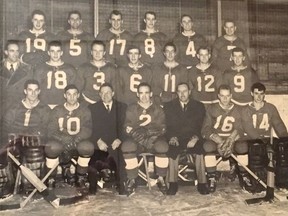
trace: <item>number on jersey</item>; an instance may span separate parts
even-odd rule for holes
[[[46,42],[45,40],[41,38],[37,38],[33,40],[30,39],[32,38],[27,38],[26,41],[26,52],[29,53],[34,50],[33,48],[40,50],[45,51],[46,47]]]
[[[144,126],[148,125],[151,121],[151,116],[148,114],[142,114],[139,116],[139,120],[142,121],[144,121],[138,126]]]
[[[215,92],[215,88],[212,86],[214,83],[214,76],[212,75],[206,75],[205,74],[204,79],[200,76],[197,77],[198,92],[200,92],[204,89],[205,92]],[[202,84],[204,87],[204,88],[202,88]]]
[[[151,57],[152,59],[155,52],[155,43],[153,39],[152,38],[148,38],[146,39],[145,39],[144,43],[145,49],[145,53]]]
[[[77,117],[69,117],[67,120],[66,124],[66,128],[69,135],[75,135],[79,133],[80,131],[80,119]],[[58,119],[59,130],[62,131],[64,130],[64,118],[62,117]]]
[[[257,121],[260,121],[259,128],[260,129],[267,131],[268,131],[270,127],[268,115],[269,114],[265,113],[262,115],[262,121],[261,119],[257,119],[257,117],[261,117],[260,115],[253,114],[252,116],[253,124],[254,128],[257,128]]]
[[[235,122],[235,118],[231,116],[226,116],[223,120],[223,122],[221,121],[223,116],[221,115],[217,117],[216,122],[214,126],[214,129],[219,129],[219,127],[222,132],[228,132],[232,131],[233,127],[233,123]]]
[[[93,83],[93,88],[97,91],[99,91],[102,84],[105,83],[105,74],[102,72],[95,72],[93,77],[96,79],[96,83],[94,85]]]
[[[245,89],[245,80],[244,76],[240,75],[236,75],[235,77],[234,75],[234,86],[235,84],[234,89],[234,91],[237,92],[243,92]]]
[[[65,72],[63,71],[57,71],[54,73],[51,71],[50,70],[47,74],[47,89],[51,89],[53,84],[54,84],[55,88],[60,89],[64,89],[67,85],[67,77]]]
[[[195,57],[196,56],[196,52],[195,48],[194,41],[189,41],[189,43],[186,50],[186,55],[192,55],[190,56]]]
[[[122,56],[124,55],[126,44],[126,40],[122,39],[116,39],[116,44],[120,44],[121,48],[120,46],[120,53],[118,53]],[[113,40],[110,40],[110,44],[109,55],[113,55],[115,43],[115,39],[111,39]]]
[[[165,74],[164,79],[164,91],[168,91],[171,90],[171,92],[175,92],[176,86],[176,77],[173,73],[173,75]],[[170,90],[169,88],[170,85]]]
[[[77,56],[81,55],[81,48],[80,44],[81,40],[79,39],[71,39],[70,41],[70,45],[69,54],[72,56]]]

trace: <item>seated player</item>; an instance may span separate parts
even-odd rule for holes
[[[169,141],[169,149],[168,153],[169,159],[169,170],[167,180],[169,183],[169,188],[166,195],[175,195],[178,189],[178,185],[177,181],[178,177],[178,173],[179,159],[181,152],[186,151],[189,153],[194,155],[195,161],[195,166],[199,184],[198,182],[197,188],[200,194],[208,194],[209,192],[207,184],[203,154],[204,153],[203,146],[203,140],[201,133],[202,124],[205,116],[205,108],[203,104],[190,98],[191,92],[187,83],[179,83],[176,88],[178,97],[170,102],[166,103],[164,106],[164,110],[166,118],[166,123],[167,127],[166,136]]]
[[[265,94],[266,88],[263,84],[258,82],[253,84],[251,88],[251,93],[253,101],[242,109],[242,115],[241,115],[243,127],[249,141],[249,168],[258,175],[258,177],[265,181],[266,179],[266,174],[267,156],[266,154],[268,145],[272,136],[271,131],[272,127],[279,139],[273,138],[274,142],[276,165],[276,185],[287,188],[288,184],[288,178],[287,174],[288,164],[287,151],[288,153],[287,140],[287,129],[282,119],[281,118],[277,109],[274,105],[265,101]],[[262,186],[253,180],[253,184],[255,192],[260,192],[261,190],[265,190]]]
[[[113,10],[110,14],[109,20],[109,24],[112,26],[108,29],[105,29],[100,32],[99,33],[96,38],[96,39],[104,42],[106,47],[106,55],[107,61],[109,61],[119,66],[125,65],[127,64],[127,60],[126,56],[127,48],[132,43],[133,37],[128,31],[122,28],[123,24],[123,15],[120,11],[116,10]]]
[[[118,93],[119,93],[118,97],[120,101],[125,103],[128,105],[137,102],[138,99],[136,94],[137,92],[137,86],[142,82],[146,82],[151,85],[152,79],[152,72],[149,66],[146,65],[141,62],[141,53],[139,48],[135,46],[130,46],[127,50],[127,54],[129,61],[129,63],[124,66],[118,68]]]
[[[187,82],[188,78],[188,72],[186,68],[175,60],[177,49],[174,43],[168,42],[163,49],[163,53],[165,57],[165,61],[164,62],[154,66],[152,69],[153,73],[153,78],[152,80],[154,91],[155,100],[161,104],[171,101],[177,97],[176,90],[177,84],[183,82]]]
[[[221,78],[222,74],[221,73],[210,61],[211,56],[210,51],[208,47],[200,47],[197,51],[197,58],[199,59],[199,63],[194,67],[192,67],[189,71],[189,81],[192,87],[192,98],[203,103],[204,104],[210,104],[218,102],[217,97],[217,90],[222,80]]]
[[[62,45],[60,41],[51,41],[48,45],[48,54],[51,59],[43,64],[37,66],[34,71],[34,76],[39,82],[42,87],[41,100],[52,108],[60,104],[64,103],[64,99],[62,94],[65,87],[70,84],[74,84],[77,80],[77,74],[75,69],[73,66],[62,61],[62,57],[63,53]]]
[[[70,172],[70,161],[73,156],[78,156],[76,172],[76,185],[81,188],[85,188],[88,181],[88,165],[90,158],[94,152],[94,146],[89,140],[92,130],[91,115],[90,110],[86,107],[81,105],[78,101],[80,94],[79,90],[75,85],[71,84],[66,86],[64,90],[64,97],[66,101],[63,105],[59,105],[53,109],[49,118],[48,129],[48,141],[45,147],[46,159],[46,165],[48,169],[52,168],[55,162],[59,161],[59,157],[61,156],[60,160],[63,166],[63,176],[65,181],[73,183],[73,177]],[[48,187],[55,187],[55,173],[50,176],[48,183]]]
[[[210,105],[207,110],[205,119],[203,124],[202,133],[203,136],[206,140],[203,146],[206,153],[205,158],[205,164],[206,168],[209,187],[211,192],[215,192],[216,188],[216,154],[218,153],[224,160],[230,157],[231,153],[237,154],[238,161],[239,159],[244,165],[248,165],[248,149],[247,142],[243,141],[243,131],[241,123],[240,107],[236,105],[231,102],[232,94],[231,88],[227,85],[221,85],[218,90],[219,103]],[[240,172],[239,180],[240,186],[244,189],[249,191],[252,186],[248,174],[243,167],[239,166],[239,174]]]
[[[124,134],[123,127],[125,118],[126,108],[127,106],[123,103],[117,101],[113,98],[114,94],[113,88],[109,83],[105,83],[100,87],[99,92],[101,99],[100,101],[94,104],[89,105],[92,117],[92,132],[91,141],[94,143],[95,149],[94,155],[91,158],[89,165],[91,169],[95,169],[98,171],[92,170],[88,173],[91,177],[90,186],[90,193],[96,193],[97,187],[95,178],[97,178],[97,172],[102,172],[104,175],[106,170],[114,171],[116,176],[116,185],[118,188],[120,194],[125,194],[125,189],[124,185],[125,177],[125,173],[123,155],[121,151],[121,144],[124,138]],[[104,177],[109,179],[111,177],[103,175]]]
[[[139,99],[138,103],[135,103],[128,106],[124,126],[126,133],[128,137],[123,142],[121,147],[126,165],[127,180],[126,185],[127,195],[129,196],[133,194],[136,187],[135,180],[138,175],[138,166],[137,153],[145,152],[155,153],[155,160],[156,174],[159,176],[157,184],[161,192],[165,194],[167,190],[167,187],[164,179],[166,175],[168,166],[168,159],[166,155],[168,151],[168,144],[164,136],[165,130],[165,117],[162,108],[151,101],[152,91],[150,85],[146,83],[139,83],[137,90],[137,95]]]
[[[70,11],[68,15],[68,20],[69,28],[60,32],[57,34],[57,38],[62,42],[63,46],[63,61],[68,63],[72,65],[76,68],[87,61],[90,57],[89,51],[90,47],[90,43],[94,40],[94,36],[92,34],[82,30],[82,17],[80,12],[76,10],[74,11]]]
[[[196,32],[195,33],[193,20],[191,16],[186,14],[181,16],[181,21],[180,26],[181,24],[182,32],[178,33],[174,36],[173,41],[177,47],[178,49],[177,61],[188,68],[191,68],[198,64],[197,53],[196,53],[199,48],[207,45],[207,43],[204,37],[200,34]]]
[[[106,61],[105,56],[105,45],[103,41],[94,40],[91,45],[91,50],[92,60],[81,65],[78,70],[78,73],[82,83],[81,82],[82,95],[85,100],[88,104],[93,104],[100,100],[99,91],[102,84],[106,82],[111,83],[112,86],[116,86],[116,67],[113,63]]]
[[[134,38],[134,42],[137,47],[139,47],[142,55],[142,62],[150,65],[157,64],[160,62],[163,62],[164,59],[162,54],[162,50],[164,45],[167,41],[167,37],[164,33],[160,32],[156,29],[156,21],[157,23],[156,13],[151,11],[147,11],[144,16],[145,30],[143,30],[136,34]]]
[[[258,76],[256,72],[253,68],[244,64],[245,58],[245,53],[243,49],[237,47],[232,50],[231,59],[232,57],[233,62],[233,66],[229,69],[228,69],[224,72],[223,83],[231,86],[232,94],[232,99],[233,103],[238,104],[236,105],[244,106],[248,104],[251,100],[250,89],[253,83],[258,81]]]
[[[8,109],[4,116],[3,122],[4,132],[3,130],[2,144],[7,144],[9,138],[12,144],[14,144],[17,148],[16,154],[20,153],[21,162],[30,169],[40,178],[42,177],[45,159],[44,151],[44,147],[46,135],[46,130],[50,108],[39,100],[40,88],[38,81],[34,80],[27,80],[24,85],[24,89],[25,99],[18,101]],[[13,181],[10,179],[12,175],[11,173],[6,176],[6,181],[7,179],[12,182],[5,182],[5,177],[8,168],[7,164],[0,163],[1,175],[0,180],[1,184],[0,192],[2,198],[8,191],[7,188],[7,184],[13,186]],[[35,189],[23,175],[21,179],[22,181],[21,187],[23,193],[27,193]],[[1,159],[7,158],[1,155]]]

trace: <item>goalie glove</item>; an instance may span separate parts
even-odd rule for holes
[[[145,145],[145,141],[148,141],[146,140],[147,138],[147,132],[148,132],[146,128],[144,127],[137,127],[139,128],[132,129],[130,133],[131,136],[135,142],[139,143],[139,144],[144,146]]]

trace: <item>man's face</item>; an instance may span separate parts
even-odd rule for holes
[[[219,101],[220,99],[220,104],[224,106],[228,106],[229,105],[231,101],[232,95],[230,91],[230,90],[225,89],[221,89],[218,95]]]
[[[67,93],[64,93],[64,96],[66,100],[67,104],[71,105],[71,106],[75,105],[78,101],[78,99],[80,95],[81,94],[79,94],[77,89],[70,89],[65,92]]]
[[[147,14],[144,20],[144,21],[146,24],[146,28],[152,29],[154,28],[156,23],[156,19],[154,15],[152,14]]]
[[[103,60],[101,59],[105,59],[104,58],[105,53],[104,46],[99,44],[94,44],[96,45],[93,45],[91,53],[93,58],[93,60],[98,61]]]
[[[226,22],[224,26],[224,28],[226,35],[231,36],[233,36],[235,34],[236,28],[235,24],[232,22]]]
[[[252,91],[251,94],[253,98],[253,101],[256,103],[260,103],[264,101],[265,96],[265,92],[263,90],[261,91],[257,90],[259,89],[254,89],[253,93]]]
[[[208,63],[211,56],[209,53],[210,52],[206,49],[200,49],[198,54],[197,55],[198,58],[201,63],[206,64]]]
[[[139,50],[135,48],[136,49],[132,48],[134,49],[130,49],[128,52],[128,56],[130,63],[135,64],[137,64],[138,63],[140,58],[141,58],[141,55]]]
[[[176,52],[173,46],[166,46],[164,52],[164,56],[165,56],[167,61],[174,61],[176,54]]]
[[[30,101],[34,101],[38,99],[38,95],[40,94],[40,90],[38,85],[36,84],[28,84],[27,88],[25,89],[24,90],[25,96],[26,94],[26,99],[28,99]]]
[[[114,93],[110,87],[108,86],[104,86],[106,87],[102,87],[99,93],[101,98],[104,103],[110,103],[113,99]]]
[[[111,25],[112,29],[117,30],[121,30],[121,27],[123,22],[122,18],[120,14],[118,15],[112,14],[110,20],[109,18],[109,22]]]
[[[79,15],[80,14],[71,14],[68,20],[68,22],[71,28],[74,29],[79,29],[80,25],[82,24],[82,20]]]
[[[16,44],[9,44],[7,48],[7,50],[5,50],[5,53],[9,62],[13,63],[18,61],[19,59],[19,46]]]
[[[56,46],[51,46],[48,51],[48,55],[50,56],[50,60],[53,62],[59,62],[61,59],[62,54],[63,56],[63,52],[61,48],[62,47]]]
[[[180,101],[184,103],[187,103],[189,101],[189,97],[191,92],[188,88],[189,87],[185,84],[181,85],[179,85],[177,90],[177,94]]]
[[[245,59],[245,57],[243,53],[241,52],[233,52],[232,55],[232,59],[234,63],[235,66],[242,66]]]
[[[141,86],[138,91],[137,93],[137,97],[138,97],[140,102],[144,104],[152,102],[151,101],[152,93],[149,88],[148,86]]]
[[[191,31],[193,26],[193,23],[190,17],[186,16],[184,16],[181,21],[181,26],[183,27],[184,31]]]
[[[37,31],[42,30],[43,30],[45,22],[45,20],[44,16],[39,14],[35,14],[32,19],[33,29],[35,30],[39,30]]]

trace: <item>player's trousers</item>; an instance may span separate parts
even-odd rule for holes
[[[142,146],[134,141],[132,138],[129,138],[123,142],[121,148],[126,165],[125,167],[128,179],[134,179],[137,177],[138,173],[138,164],[137,155],[141,153],[146,152],[153,153],[155,156],[155,171],[158,176],[166,176],[169,161],[168,160],[167,154],[169,147],[164,137],[159,137],[154,141],[153,146],[151,149],[147,149],[146,147]]]

